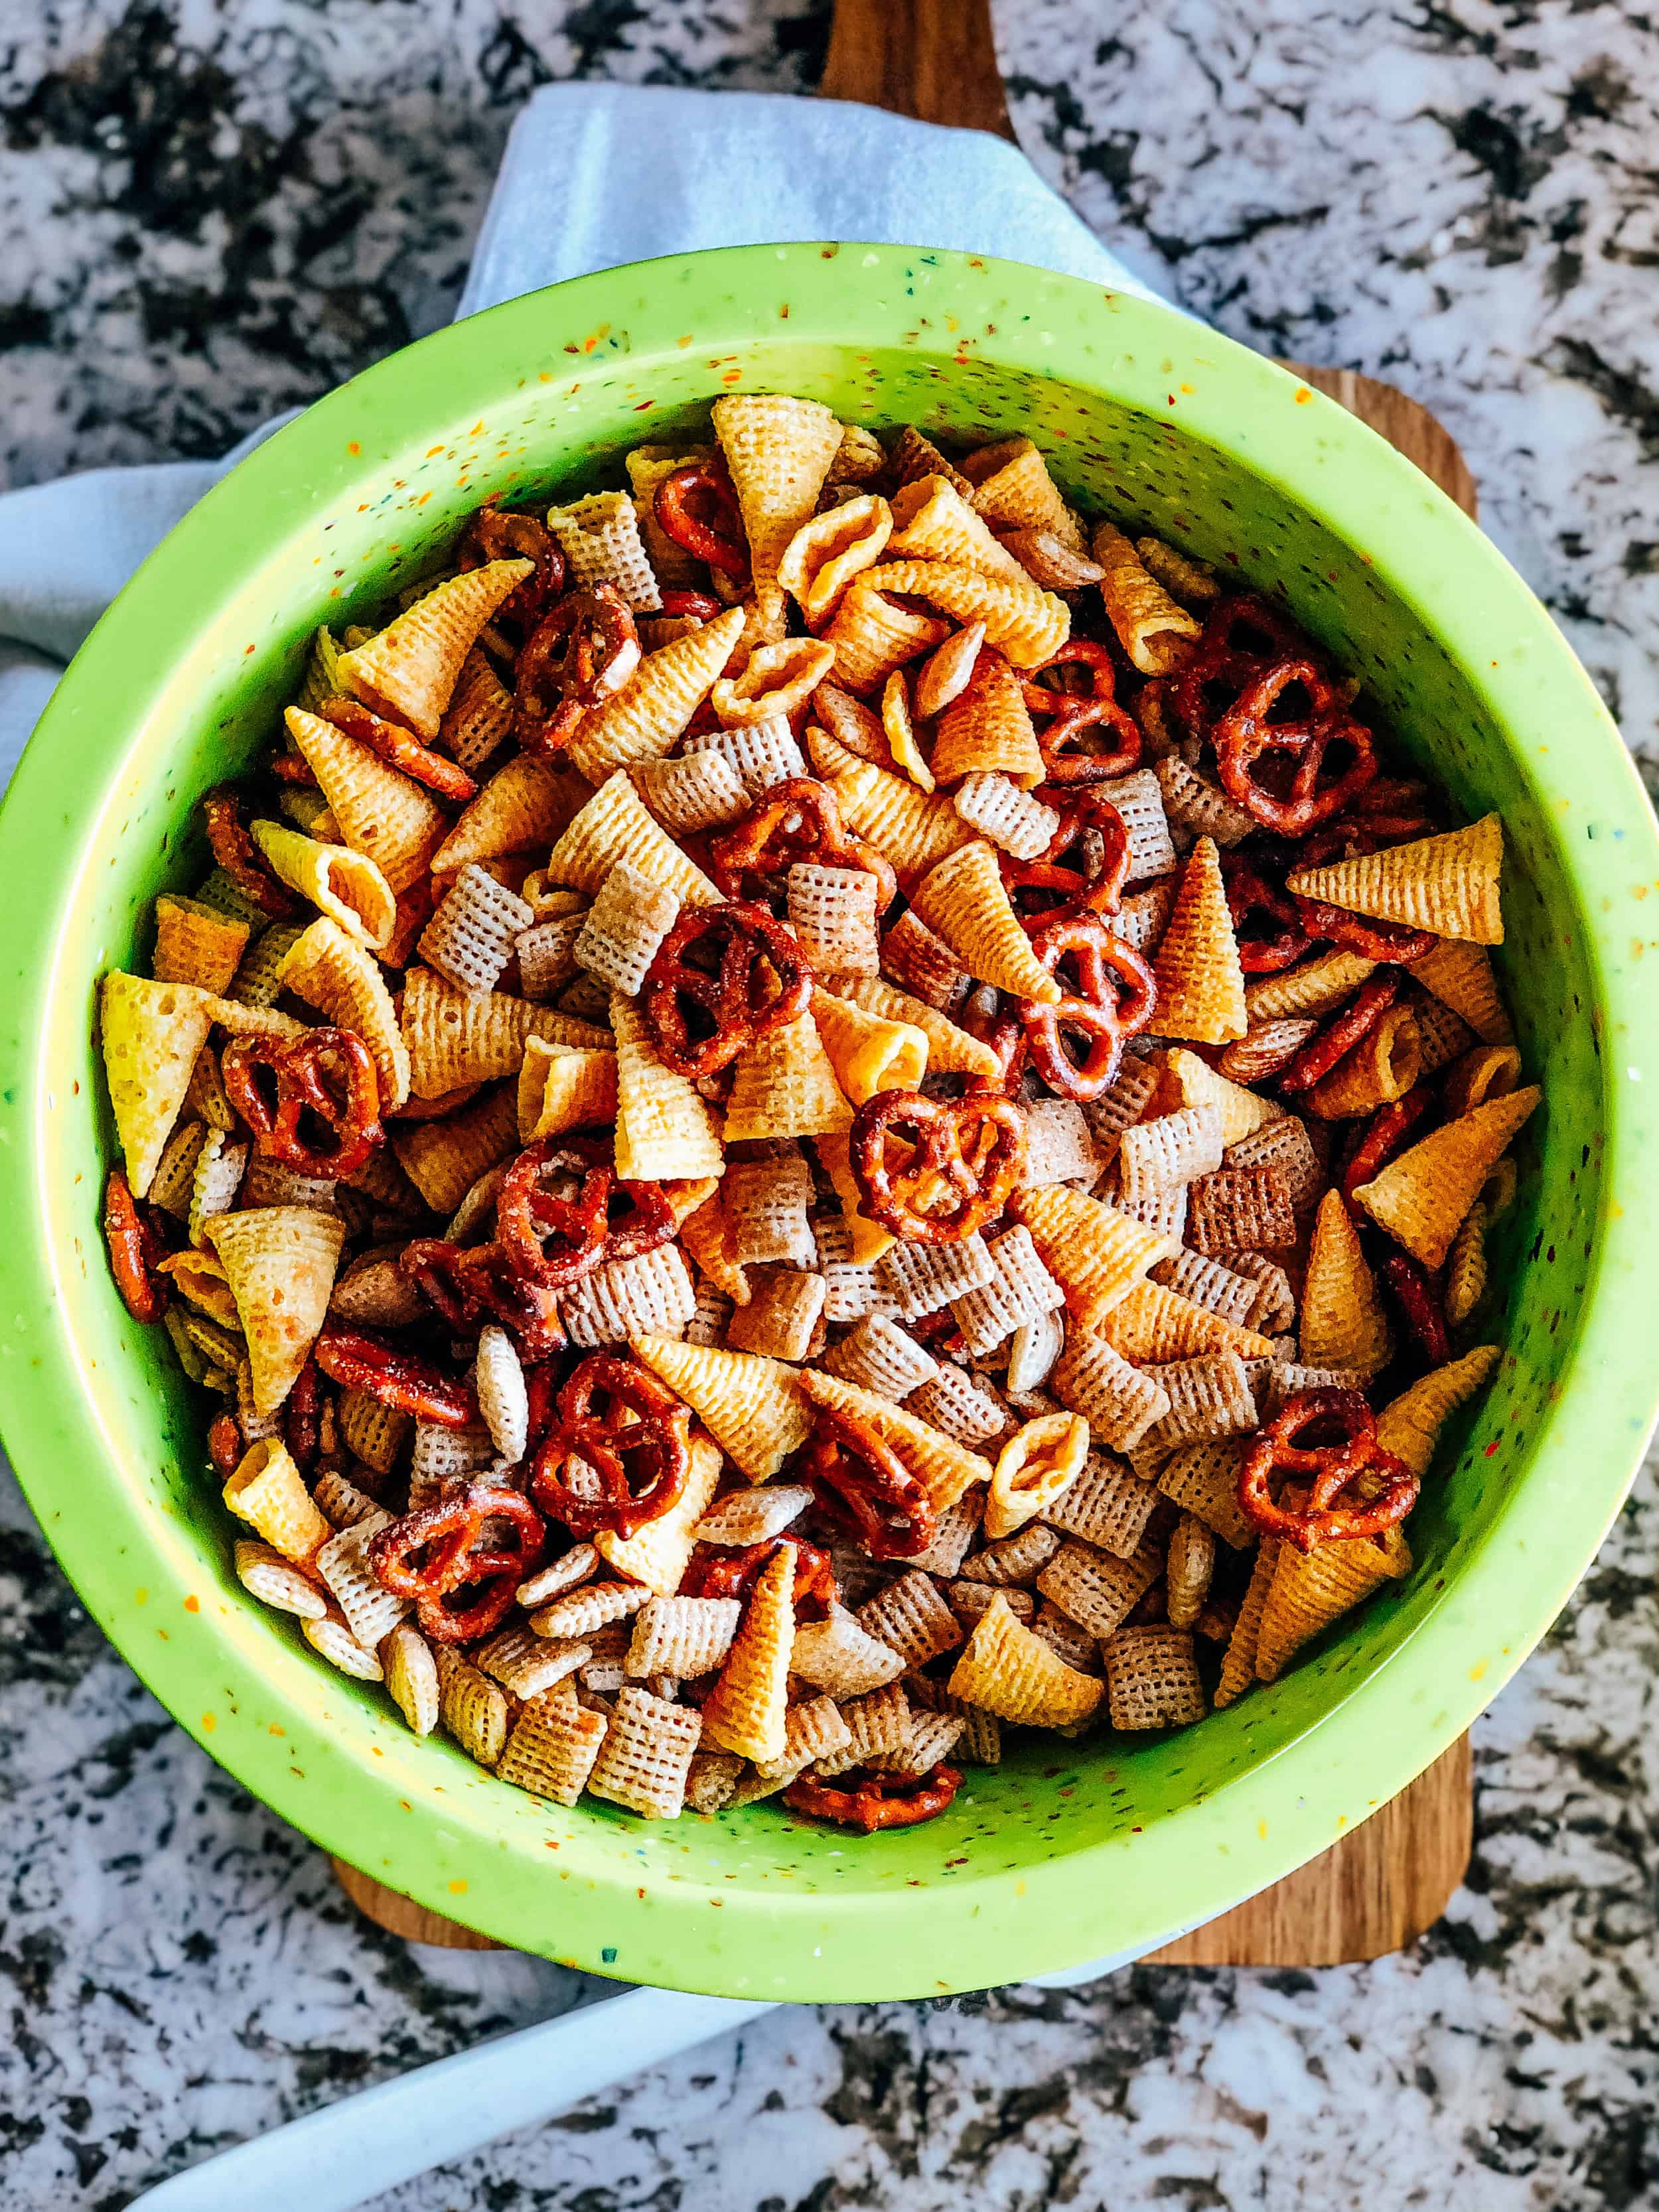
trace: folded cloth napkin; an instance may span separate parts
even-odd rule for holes
[[[457,313],[468,315],[535,289],[629,261],[733,244],[832,239],[946,247],[1014,258],[1153,297],[1094,237],[1011,144],[981,132],[941,128],[848,103],[772,95],[582,83],[544,87],[516,119]],[[64,665],[130,574],[197,500],[248,451],[292,418],[295,410],[263,426],[220,460],[100,469],[0,495],[0,788],[4,787]]]

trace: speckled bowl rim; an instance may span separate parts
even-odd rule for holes
[[[1518,770],[1549,807],[1599,982],[1607,1139],[1606,1200],[1572,1363],[1498,1530],[1468,1559],[1431,1617],[1375,1673],[1259,1771],[1272,1819],[1242,1818],[1237,1785],[1158,1820],[1156,1866],[1139,1884],[1129,1838],[907,1894],[714,1891],[690,1881],[642,1888],[611,1826],[563,1852],[560,1957],[602,1973],[616,1957],[664,1985],[794,2000],[874,1999],[1006,1982],[1152,1943],[1222,1911],[1297,1867],[1397,1792],[1459,1735],[1548,1627],[1598,1547],[1638,1465],[1659,1398],[1645,1325],[1659,1290],[1659,1193],[1640,1156],[1642,1082],[1659,1029],[1659,964],[1631,960],[1627,897],[1659,884],[1659,839],[1642,785],[1585,673],[1528,587],[1468,520],[1370,430],[1263,358],[1153,303],[1021,265],[925,250],[933,305],[973,304],[988,280],[1029,298],[1030,315],[976,342],[980,359],[1099,391],[1239,458],[1401,580],[1507,731],[1552,727],[1551,746],[1511,744]],[[71,1312],[87,1255],[52,1249],[46,1134],[54,1098],[48,1017],[76,884],[111,830],[128,748],[211,606],[205,579],[233,595],[291,523],[295,499],[337,498],[379,472],[350,437],[368,409],[386,449],[428,435],[479,384],[479,325],[593,327],[627,295],[629,351],[640,359],[675,348],[686,296],[635,264],[521,299],[444,330],[364,372],[254,453],[191,513],[114,603],[58,690],[0,816],[0,872],[9,908],[0,1006],[14,1060],[0,1105],[0,1311],[4,1433],[33,1506],[83,1601],[152,1691],[214,1757],[276,1812],[377,1878],[510,1944],[545,1917],[548,1863],[506,1847],[465,1805],[410,1804],[396,1774],[356,1757],[276,1686],[253,1608],[203,1600],[185,1529],[161,1526],[128,1481],[59,1311]],[[720,250],[694,257],[711,310],[698,343],[734,352],[780,337],[776,302],[787,289],[790,338],[846,349],[919,346],[915,301],[864,299],[847,278],[898,249],[846,244]],[[950,353],[940,331],[921,349]],[[1309,465],[1310,432],[1327,465]]]

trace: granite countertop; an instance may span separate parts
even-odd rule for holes
[[[1557,2212],[1659,2204],[1659,1924],[1653,1877],[1659,1782],[1650,1715],[1659,1650],[1651,1468],[1563,1621],[1477,1728],[1477,1845],[1467,1887],[1410,1954],[1322,1973],[1135,1969],[1064,1996],[1015,1989],[960,2003],[782,2012],[531,2134],[376,2201],[383,2212],[835,2212],[836,2207],[1240,2206],[1439,2203]],[[1437,410],[1480,481],[1486,525],[1564,623],[1651,775],[1659,777],[1659,29],[1614,0],[1422,0],[1335,9],[1273,0],[1002,0],[997,23],[1022,143],[1140,273],[1239,337],[1276,352],[1385,375]],[[10,483],[104,462],[216,453],[249,427],[446,319],[514,107],[538,82],[575,76],[808,90],[828,35],[825,0],[597,0],[519,10],[487,1],[42,0],[1,49],[0,420]],[[10,1986],[11,2031],[0,2051],[0,2183],[9,2212],[71,2205],[112,2212],[161,2175],[360,2084],[581,2000],[591,1986],[537,1960],[408,1948],[347,1909],[317,1851],[251,1801],[169,1723],[83,1617],[9,1484],[0,1504],[1,1974]]]

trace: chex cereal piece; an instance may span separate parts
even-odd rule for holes
[[[1244,1433],[1255,1429],[1260,1420],[1242,1364],[1237,1353],[1224,1352],[1167,1364],[1148,1371],[1167,1394],[1170,1407],[1144,1438],[1147,1447],[1173,1449],[1179,1444]]]
[[[1308,1389],[1364,1389],[1371,1378],[1356,1367],[1304,1367],[1294,1360],[1279,1360],[1263,1377],[1263,1420],[1269,1420]]]
[[[1093,787],[1095,794],[1109,802],[1121,817],[1127,836],[1128,855],[1126,881],[1133,884],[1174,875],[1179,861],[1170,832],[1162,786],[1152,769],[1139,769],[1127,776]]]
[[[953,1243],[936,1245],[895,1243],[877,1261],[877,1274],[896,1298],[903,1319],[916,1320],[994,1279],[994,1272],[982,1237],[975,1231]]]
[[[702,1708],[702,1738],[719,1751],[740,1751],[745,1758],[768,1761],[782,1756],[790,1655],[795,1631],[795,1553],[787,1543],[775,1551],[759,1573],[720,1679]]]
[[[1163,1557],[1156,1547],[1144,1544],[1129,1559],[1121,1559],[1076,1540],[1068,1540],[1037,1577],[1036,1589],[1064,1613],[1102,1640],[1114,1634],[1162,1571]]]
[[[694,1532],[698,1541],[739,1548],[766,1540],[786,1529],[813,1502],[811,1488],[802,1485],[774,1484],[734,1492],[717,1502],[703,1516]]]
[[[672,1336],[696,1313],[696,1294],[678,1244],[670,1243],[607,1264],[559,1295],[559,1314],[572,1343],[585,1349],[617,1344],[636,1334]]]
[[[824,1621],[797,1626],[790,1654],[791,1673],[838,1698],[855,1697],[896,1680],[907,1664],[901,1655],[868,1633],[851,1612],[836,1605]]]
[[[605,1715],[581,1704],[568,1685],[561,1684],[527,1699],[514,1722],[495,1770],[502,1778],[550,1802],[568,1807],[576,1805],[588,1782],[610,1724]]]
[[[1054,1530],[1035,1521],[1009,1537],[996,1540],[963,1563],[960,1571],[963,1579],[1006,1588],[1029,1583],[1060,1548],[1060,1540]]]
[[[1050,1727],[1069,1726],[1089,1718],[1100,1702],[1104,1685],[1066,1665],[1042,1641],[1018,1621],[1000,1592],[976,1626],[950,1678],[951,1694],[1007,1721]]]
[[[1103,1672],[1099,1641],[1048,1601],[1040,1606],[1030,1624],[1033,1633],[1039,1637],[1064,1662],[1079,1673],[1099,1677]]]
[[[1197,1668],[1191,1633],[1171,1628],[1147,1627],[1120,1630],[1104,1644],[1109,1713],[1113,1728],[1127,1731],[1188,1726],[1203,1718],[1207,1708]]]
[[[1189,1628],[1197,1621],[1208,1592],[1217,1556],[1215,1535],[1203,1522],[1189,1513],[1183,1513],[1169,1539],[1165,1568],[1167,1609],[1171,1627]]]
[[[243,1587],[266,1604],[304,1620],[320,1620],[328,1613],[328,1599],[312,1576],[288,1560],[272,1547],[257,1539],[238,1538],[234,1547],[234,1571]]]
[[[377,1681],[383,1679],[383,1667],[374,1650],[358,1643],[341,1614],[331,1612],[321,1618],[301,1620],[301,1633],[316,1651],[338,1670],[354,1679]]]
[[[638,511],[628,493],[613,490],[595,493],[547,510],[546,524],[566,558],[574,587],[588,591],[599,582],[612,585],[635,612],[656,611],[662,605],[656,579],[640,534]]]
[[[1156,1190],[1190,1182],[1196,1176],[1212,1173],[1222,1166],[1223,1137],[1220,1113],[1213,1105],[1188,1107],[1139,1122],[1123,1131],[1116,1158],[1121,1192],[1126,1201],[1133,1201]]]
[[[1135,1556],[1160,1493],[1153,1484],[1142,1480],[1109,1453],[1091,1454],[1077,1479],[1043,1510],[1047,1524],[1123,1559]]]
[[[357,1641],[372,1650],[410,1609],[410,1601],[386,1589],[373,1572],[365,1556],[367,1546],[379,1530],[391,1525],[392,1516],[379,1510],[341,1530],[319,1547],[315,1559],[316,1571],[329,1589]]]
[[[733,760],[723,752],[705,750],[678,758],[635,764],[631,771],[648,808],[661,825],[678,839],[733,822],[746,811],[751,801],[743,777]]]
[[[880,947],[878,932],[878,885],[876,877],[866,870],[796,862],[788,871],[787,919],[810,965],[819,974],[840,973],[878,975],[880,969]]]
[[[808,1216],[814,1194],[811,1172],[798,1145],[785,1139],[772,1156],[762,1159],[727,1161],[719,1197],[725,1220],[725,1252],[738,1265],[779,1262],[809,1270],[817,1265],[817,1245]]]
[[[1174,908],[1178,880],[1170,875],[1123,896],[1115,913],[1103,918],[1108,928],[1150,962],[1154,961]]]
[[[313,1487],[313,1500],[337,1529],[343,1529],[368,1520],[386,1518],[376,1501],[337,1468],[326,1468],[318,1475]]]
[[[684,1332],[684,1342],[705,1346],[723,1345],[734,1307],[733,1300],[704,1279],[696,1283],[696,1303],[693,1314]]]
[[[439,1723],[441,1696],[439,1670],[431,1647],[413,1625],[404,1622],[393,1628],[382,1641],[379,1652],[387,1691],[413,1733],[421,1737],[430,1734]]]
[[[1115,1166],[1101,1185],[1101,1193],[1122,1215],[1164,1237],[1171,1246],[1179,1245],[1185,1233],[1190,1186],[1179,1183],[1146,1188],[1133,1197],[1123,1195]]]
[[[728,1331],[728,1340],[734,1349],[786,1361],[798,1362],[808,1358],[825,1302],[827,1288],[823,1277],[780,1267],[764,1267],[753,1269],[750,1302],[735,1310]]]
[[[1006,1437],[1013,1425],[1002,1405],[960,1368],[946,1363],[912,1395],[911,1409],[945,1434],[972,1448]]]
[[[955,952],[908,907],[881,938],[882,970],[903,991],[946,1017],[958,1011],[970,988],[971,977]]]
[[[1000,1586],[959,1577],[949,1584],[946,1595],[955,1613],[972,1628],[999,1597],[1006,1601],[1018,1620],[1028,1624],[1036,1616],[1036,1601],[1030,1589],[1018,1586]]]
[[[590,1656],[578,1668],[576,1680],[585,1690],[613,1693],[627,1680],[626,1656],[632,1632],[628,1623],[613,1623],[592,1632]]]
[[[1159,1089],[1159,1069],[1152,1056],[1127,1056],[1112,1085],[1098,1098],[1083,1110],[1103,1167],[1115,1159],[1123,1133],[1138,1121],[1151,1105]]]
[[[984,1516],[985,1534],[994,1541],[1007,1539],[1040,1515],[1045,1515],[1082,1471],[1089,1448],[1089,1425],[1074,1414],[1059,1412],[1026,1422],[1005,1444],[995,1464]]]
[[[514,1599],[526,1611],[568,1593],[592,1577],[598,1569],[599,1555],[593,1544],[583,1542],[574,1544],[562,1557],[547,1565],[516,1588]]]
[[[702,1724],[696,1711],[665,1701],[637,1686],[627,1684],[617,1692],[610,1725],[586,1782],[591,1794],[650,1818],[677,1819],[684,1805],[686,1778],[699,1741]]]
[[[909,1738],[913,1717],[906,1692],[896,1681],[841,1705],[841,1712],[848,1730],[848,1741],[817,1763],[816,1771],[828,1777],[902,1753]],[[952,1620],[953,1639],[960,1634]]]
[[[1237,1501],[1237,1474],[1248,1443],[1232,1438],[1197,1442],[1180,1447],[1165,1462],[1156,1475],[1157,1488],[1167,1498],[1209,1527],[1235,1550],[1247,1550],[1255,1542],[1257,1532],[1243,1511]]]
[[[653,957],[679,915],[680,901],[676,893],[625,860],[617,862],[606,875],[573,948],[576,962],[599,985],[633,996],[638,993]]]
[[[652,1591],[635,1583],[609,1582],[569,1590],[533,1614],[530,1625],[538,1637],[565,1640],[591,1638],[594,1631],[636,1613],[650,1599]]]
[[[1255,832],[1259,826],[1249,811],[1234,804],[1217,784],[1195,772],[1178,753],[1159,759],[1153,771],[1158,782],[1167,819],[1176,838],[1184,845],[1201,834],[1224,850],[1237,845]]]
[[[472,1650],[472,1662],[519,1698],[529,1699],[574,1674],[592,1656],[592,1646],[585,1642],[544,1639],[521,1624],[504,1628]]]
[[[979,1491],[969,1492],[937,1516],[933,1540],[923,1551],[911,1555],[907,1563],[910,1567],[937,1576],[951,1577],[957,1574],[980,1528],[983,1514],[984,1500]]]
[[[717,1812],[731,1802],[746,1762],[734,1754],[699,1750],[693,1757],[686,1778],[684,1803],[689,1809],[708,1815]]]
[[[1255,1169],[1224,1169],[1200,1178],[1189,1186],[1188,1243],[1204,1255],[1224,1257],[1249,1251],[1289,1246],[1296,1242],[1297,1224],[1288,1182],[1282,1170],[1276,1166]]]
[[[708,1673],[721,1664],[730,1650],[744,1609],[739,1600],[678,1596],[653,1596],[635,1617],[626,1662],[627,1672],[635,1677],[663,1674],[686,1680]]]
[[[1158,1262],[1150,1272],[1152,1281],[1170,1289],[1224,1321],[1240,1328],[1250,1327],[1249,1316],[1256,1310],[1261,1285],[1255,1279],[1232,1269],[1218,1261],[1184,1248],[1175,1258]]]
[[[1003,773],[994,770],[966,775],[953,795],[953,805],[963,822],[1017,860],[1030,860],[1047,849],[1060,825],[1060,815]]]
[[[939,1363],[906,1331],[883,1316],[866,1316],[845,1338],[825,1354],[823,1364],[827,1370],[897,1403],[902,1401],[939,1373]]]
[[[441,1718],[446,1729],[469,1756],[480,1765],[495,1766],[505,1743],[512,1709],[507,1692],[449,1645],[438,1644],[431,1650],[439,1677]]]
[[[519,962],[520,990],[525,999],[539,1003],[547,1001],[576,975],[575,945],[586,924],[588,909],[585,905],[579,911],[538,921],[514,939],[514,949]]]
[[[1284,1267],[1264,1254],[1244,1252],[1230,1255],[1229,1264],[1235,1273],[1246,1277],[1257,1285],[1257,1298],[1243,1325],[1269,1337],[1290,1328],[1295,1322],[1297,1305],[1295,1293]]]
[[[495,1456],[495,1445],[486,1428],[459,1430],[416,1419],[411,1462],[410,1502],[411,1510],[435,1500],[447,1480],[465,1475],[489,1465]]]
[[[1033,1101],[1026,1109],[1026,1154],[1018,1181],[1021,1188],[1076,1182],[1092,1184],[1106,1164],[1083,1109],[1073,1101],[1056,1099]]]
[[[1006,1388],[1011,1401],[1042,1390],[1064,1346],[1066,1331],[1062,1311],[1058,1310],[1038,1316],[1016,1330],[1010,1340]]]
[[[1125,1451],[1133,1447],[1169,1409],[1169,1396],[1158,1381],[1130,1365],[1110,1345],[1079,1328],[1073,1328],[1052,1371],[1051,1386],[1062,1403],[1087,1419],[1095,1441],[1114,1450]]]
[[[522,1461],[528,1443],[529,1416],[527,1389],[521,1364],[513,1340],[501,1328],[489,1324],[481,1330],[475,1362],[475,1381],[479,1407],[497,1452],[507,1462]]]
[[[986,1250],[994,1273],[990,1283],[951,1299],[951,1308],[969,1354],[976,1356],[988,1352],[1025,1322],[1064,1307],[1064,1292],[1044,1266],[1025,1227],[1018,1225],[987,1242]]]
[[[1279,1115],[1227,1146],[1224,1164],[1228,1168],[1244,1169],[1278,1168],[1285,1179],[1290,1202],[1300,1224],[1317,1204],[1328,1180],[1315,1151],[1306,1126],[1297,1115],[1288,1114]]]
[[[410,1416],[362,1392],[347,1390],[342,1394],[339,1412],[341,1434],[349,1450],[377,1474],[388,1474],[397,1464],[413,1425]]]
[[[746,804],[753,804],[777,782],[805,776],[808,769],[785,716],[774,714],[758,721],[688,737],[683,748],[689,757],[711,752],[729,761],[743,784]]]
[[[945,1712],[913,1712],[909,1735],[902,1751],[883,1755],[872,1762],[882,1770],[903,1774],[926,1774],[935,1765],[951,1757],[968,1725],[966,1715]]]
[[[794,1775],[817,1760],[832,1759],[853,1742],[854,1733],[836,1701],[827,1694],[791,1706],[787,1715],[783,1750],[776,1761],[761,1764],[758,1770],[763,1776]]]
[[[901,1654],[908,1668],[920,1668],[961,1640],[961,1628],[937,1585],[927,1573],[912,1569],[859,1608],[857,1618],[867,1633]]]
[[[470,993],[492,991],[511,957],[517,937],[535,925],[534,910],[477,862],[471,862],[461,869],[421,934],[418,949],[424,961],[459,988]]]

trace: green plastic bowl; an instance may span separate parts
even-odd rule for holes
[[[1652,1103],[1659,1091],[1659,839],[1637,777],[1583,672],[1532,594],[1471,523],[1383,441],[1269,362],[1159,307],[1024,267],[950,253],[843,244],[722,251],[617,270],[530,296],[441,331],[359,376],[252,455],[179,526],[99,624],[52,701],[0,817],[7,1052],[0,1142],[4,1432],[34,1509],[88,1608],[169,1711],[252,1791],[325,1847],[392,1886],[507,1943],[623,1978],[696,1990],[811,2001],[915,1997],[1012,1980],[1146,1946],[1229,1907],[1333,1843],[1434,1760],[1493,1695],[1552,1621],[1600,1543],[1642,1454],[1656,1408],[1650,1320],[1659,1294]],[[1495,1254],[1504,1359],[1491,1394],[1448,1437],[1410,1528],[1418,1568],[1289,1674],[1190,1732],[1142,1741],[1032,1739],[970,1783],[935,1824],[869,1841],[794,1824],[775,1805],[653,1826],[598,1805],[550,1809],[404,1728],[383,1696],[342,1678],[233,1579],[228,1522],[203,1453],[204,1416],[161,1336],[128,1321],[105,1267],[97,1210],[111,1134],[90,1035],[96,977],[145,957],[149,901],[203,868],[191,802],[270,744],[313,629],[380,600],[485,494],[563,493],[618,475],[626,448],[701,428],[711,398],[733,388],[802,393],[860,422],[983,439],[1029,431],[1069,492],[1287,594],[1297,617],[1364,681],[1401,740],[1471,816],[1499,809],[1508,836],[1502,974],[1547,1103],[1524,1135],[1521,1190]]]

